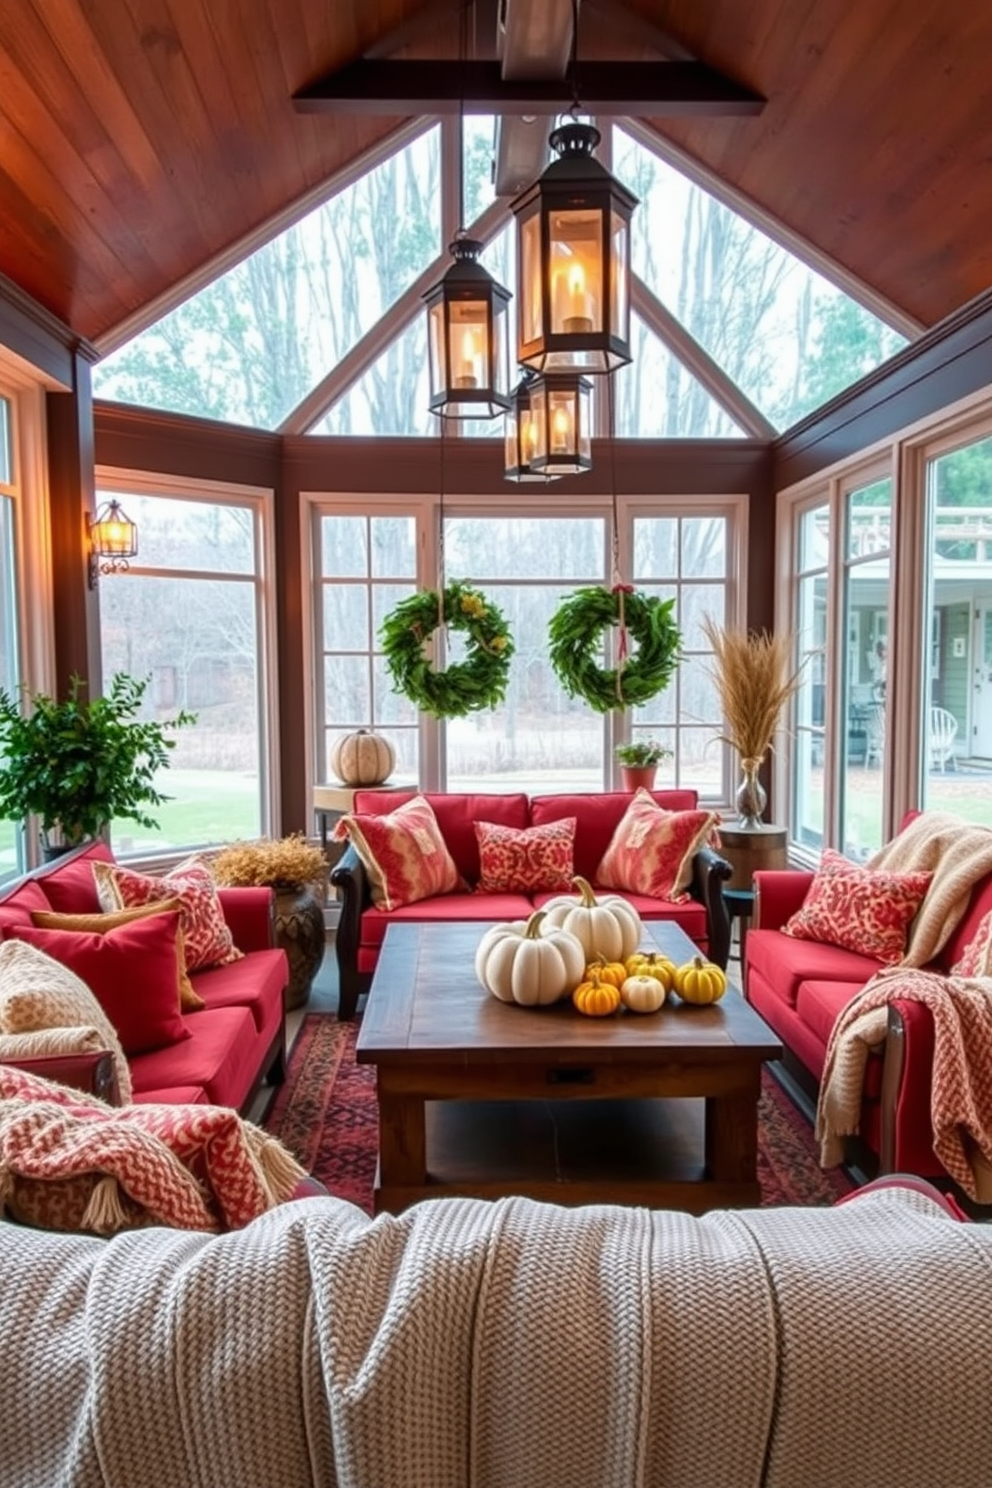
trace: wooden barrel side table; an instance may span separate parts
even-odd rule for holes
[[[743,988],[746,967],[745,954],[746,933],[753,913],[753,873],[765,869],[783,869],[787,867],[787,832],[785,828],[770,825],[748,828],[721,824],[719,830],[721,846],[720,853],[731,865],[733,870],[731,877],[723,886],[732,932],[735,920],[739,920],[739,955]]]

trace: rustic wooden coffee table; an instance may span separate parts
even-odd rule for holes
[[[618,1014],[602,1020],[583,1017],[567,1002],[535,1009],[503,1004],[478,985],[473,958],[485,925],[477,921],[394,924],[387,929],[357,1044],[357,1060],[376,1065],[380,1131],[375,1211],[399,1212],[419,1199],[459,1194],[488,1198],[517,1194],[560,1204],[624,1203],[702,1212],[713,1207],[757,1205],[757,1114],[762,1063],[781,1057],[781,1046],[772,1032],[735,991],[711,1008],[670,1003],[653,1015]],[[696,948],[676,924],[646,924],[642,943],[663,950],[679,963],[692,957]]]

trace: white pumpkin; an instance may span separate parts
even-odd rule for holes
[[[585,953],[579,940],[572,934],[545,924],[544,910],[533,913],[528,920],[493,925],[484,933],[477,949],[475,960],[476,975],[484,987],[500,1000],[527,1006],[547,1005],[567,997],[582,980],[585,966]]]
[[[638,947],[642,934],[642,923],[636,909],[625,899],[616,895],[606,895],[598,899],[586,879],[578,876],[572,880],[578,890],[578,897],[558,897],[547,902],[544,907],[549,921],[577,936],[582,943],[588,962],[601,955],[608,961],[624,961]]]
[[[395,750],[387,739],[367,729],[360,729],[340,738],[333,747],[330,758],[331,769],[346,786],[374,786],[386,781],[395,764]]]
[[[649,1014],[655,1012],[665,1003],[667,992],[665,985],[658,978],[645,973],[635,973],[624,980],[619,989],[622,1004],[632,1012]]]

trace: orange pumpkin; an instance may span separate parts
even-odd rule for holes
[[[628,974],[627,967],[620,961],[607,961],[605,957],[599,956],[586,965],[585,974],[586,979],[590,979],[595,975],[599,977],[599,982],[620,987]]]
[[[617,1011],[620,1005],[620,991],[617,986],[600,980],[598,973],[594,971],[590,979],[580,984],[575,990],[572,996],[573,1003],[579,1012],[587,1016],[608,1016]]]

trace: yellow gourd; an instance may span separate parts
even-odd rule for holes
[[[659,978],[648,974],[636,973],[626,979],[619,990],[622,1004],[631,1011],[637,1013],[654,1013],[664,1004],[667,994],[667,987]]]
[[[579,1012],[587,1016],[608,1016],[619,1009],[621,998],[620,989],[615,985],[601,981],[597,973],[593,972],[592,976],[577,987],[572,995],[573,1004]]]
[[[689,1003],[703,1005],[718,1001],[724,994],[727,988],[727,979],[724,970],[714,963],[705,961],[697,955],[692,961],[677,968],[673,988],[683,1000]]]
[[[601,982],[620,987],[627,976],[628,971],[625,965],[618,961],[614,962],[608,961],[603,956],[598,956],[585,967],[585,978],[590,979],[596,974]]]
[[[677,969],[675,963],[663,953],[650,953],[638,952],[627,960],[627,975],[647,975],[655,978],[663,984],[666,990],[672,990]]]
[[[549,922],[578,936],[585,949],[587,962],[599,956],[609,961],[622,961],[635,950],[642,934],[642,924],[636,909],[625,899],[616,895],[606,895],[598,899],[587,880],[577,875],[572,881],[578,891],[578,897],[556,897],[544,905]]]

